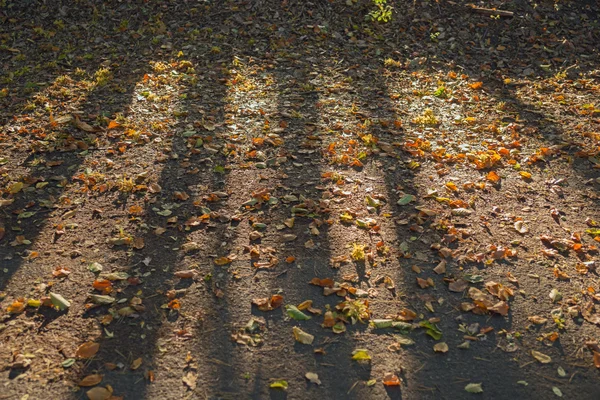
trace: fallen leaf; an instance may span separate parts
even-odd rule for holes
[[[304,331],[297,327],[293,327],[293,334],[296,341],[303,344],[308,344],[308,345],[312,344],[314,340],[314,336]]]
[[[297,306],[291,305],[285,305],[286,313],[292,318],[296,320],[308,320],[312,318],[312,317],[305,314],[296,307]]]
[[[321,385],[322,382],[320,380],[318,376],[318,374],[311,372],[307,372],[304,377],[312,383],[319,385]]]
[[[139,357],[132,362],[130,366],[131,370],[136,370],[141,366],[143,362],[143,358],[141,357]]]
[[[190,371],[188,371],[185,376],[183,376],[182,380],[185,385],[189,387],[190,390],[195,390],[197,386],[197,381],[198,377],[197,376],[194,372]]]
[[[105,400],[109,399],[112,395],[112,390],[109,390],[109,388],[101,387],[94,387],[86,392],[86,394],[89,400]]]
[[[198,271],[193,269],[192,270],[188,270],[180,271],[175,272],[174,275],[179,278],[186,279],[190,279],[195,277],[198,273]]]
[[[546,323],[549,320],[546,318],[544,318],[540,316],[531,316],[527,318],[529,319],[528,320],[534,324],[539,325]]]
[[[593,362],[595,367],[599,369],[600,369],[600,352],[594,351],[593,352]]]
[[[434,351],[437,352],[445,353],[448,352],[449,348],[449,346],[444,342],[439,342],[441,343],[436,343],[433,347]]]
[[[288,386],[288,382],[284,380],[278,380],[276,381],[275,381],[269,385],[270,388],[277,389],[287,390]]]
[[[78,383],[78,386],[85,387],[94,386],[98,384],[102,381],[103,377],[103,375],[97,374],[93,374],[85,377]]]
[[[352,360],[359,361],[366,361],[371,360],[371,357],[366,349],[357,349],[352,352]]]
[[[471,393],[483,393],[482,384],[483,383],[470,383],[466,385],[464,389],[468,392]]]
[[[258,298],[252,300],[252,304],[256,305],[260,311],[270,311],[275,309],[281,306],[283,302],[283,296],[279,295],[273,295],[269,298]]]
[[[392,373],[386,373],[384,376],[383,381],[383,385],[388,386],[399,386],[401,385],[401,381],[399,380],[398,376]]]
[[[531,355],[538,361],[543,364],[549,363],[552,361],[551,357],[547,355],[542,353],[535,350],[531,350]]]
[[[69,308],[70,306],[70,302],[65,299],[64,297],[59,294],[51,292],[49,294],[52,304],[60,310],[64,310]]]
[[[76,351],[75,355],[77,358],[86,359],[92,358],[98,351],[100,346],[99,343],[91,342],[86,342],[79,346],[79,347]]]

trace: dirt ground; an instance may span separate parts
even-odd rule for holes
[[[390,1],[381,8],[367,0],[145,1],[4,1],[0,4],[0,399],[551,399],[600,399],[600,88],[600,5],[594,1]],[[384,16],[391,5],[391,21],[375,21],[370,16]]]

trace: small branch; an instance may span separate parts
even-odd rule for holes
[[[475,13],[491,16],[497,16],[505,18],[512,18],[514,15],[514,13],[510,11],[491,9],[472,6],[471,7],[471,11]]]

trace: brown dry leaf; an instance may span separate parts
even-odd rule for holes
[[[141,357],[136,359],[131,363],[130,367],[132,370],[136,370],[141,366],[143,362],[143,358]]]
[[[139,250],[144,248],[145,247],[145,243],[143,238],[141,237],[136,237],[135,239],[134,237],[133,246],[134,248]]]
[[[430,286],[428,280],[427,280],[417,277],[416,280],[418,285],[423,289],[424,289]]]
[[[89,132],[97,132],[99,128],[95,128],[84,122],[79,119],[79,116],[75,115],[75,117],[74,122],[76,127],[84,131]]]
[[[596,368],[600,369],[600,352],[594,351],[593,352],[594,356],[593,357],[593,361]]]
[[[219,257],[214,260],[214,264],[218,266],[223,266],[229,264],[233,261],[231,258],[227,257]]]
[[[324,315],[324,321],[322,325],[322,327],[326,328],[330,328],[334,326],[336,323],[336,321],[334,315],[332,311],[326,311]]]
[[[503,316],[507,316],[509,309],[509,305],[505,301],[501,301],[491,306],[493,307],[488,307],[488,310],[494,312]]]
[[[549,320],[546,318],[544,318],[540,316],[531,316],[527,318],[529,319],[528,320],[534,324],[539,325],[546,323]]]
[[[499,283],[492,281],[490,281],[484,284],[489,293],[497,297],[502,300],[507,301],[510,297],[514,295],[514,293],[512,289],[505,286]]]
[[[468,286],[468,282],[462,279],[460,279],[450,283],[448,287],[450,291],[459,293],[464,291]]]
[[[76,351],[75,356],[78,358],[87,359],[91,358],[98,352],[100,345],[99,343],[91,342],[86,342],[79,346],[79,347]]]
[[[447,264],[445,260],[441,260],[439,264],[433,269],[434,272],[438,274],[444,274],[446,271],[446,266]]]
[[[112,390],[107,387],[94,387],[86,392],[86,394],[89,400],[108,400],[112,395]]]
[[[185,201],[189,199],[191,197],[185,192],[175,191],[173,195],[173,198],[176,200]]]
[[[398,320],[407,322],[412,321],[417,318],[417,313],[409,309],[405,308],[399,312],[397,319],[399,319]]]
[[[190,371],[188,371],[186,375],[182,378],[183,383],[187,386],[188,386],[190,390],[195,390],[197,385],[197,381],[198,377],[197,376],[194,372]]]
[[[283,302],[283,296],[279,295],[272,295],[271,298],[258,298],[252,300],[252,304],[256,305],[260,311],[270,311],[275,309],[281,306]]]
[[[98,384],[102,381],[103,377],[103,375],[97,374],[93,374],[85,377],[78,383],[78,386],[85,387],[94,386]]]
[[[175,272],[174,275],[179,278],[185,279],[189,279],[194,278],[197,274],[198,273],[197,270],[191,269],[193,270],[189,270],[179,271]]]

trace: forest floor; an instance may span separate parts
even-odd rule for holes
[[[7,1],[0,8],[0,399],[389,399],[497,399],[600,398],[600,373],[600,7],[596,1],[478,1],[476,6],[510,13],[486,13],[462,1],[387,1],[393,8],[390,22],[370,20],[375,4],[364,0],[160,1]]]

